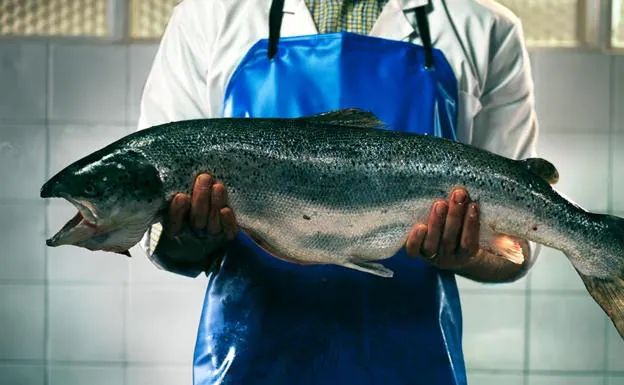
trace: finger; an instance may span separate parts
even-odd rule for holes
[[[427,233],[427,224],[418,224],[413,227],[408,236],[406,243],[406,249],[408,256],[413,257],[419,256],[420,252],[422,246]]]
[[[197,230],[206,228],[210,209],[211,193],[211,188],[214,181],[210,175],[206,174],[201,174],[196,178],[192,193],[191,204],[191,218],[190,216],[191,223]]]
[[[212,190],[211,205],[210,214],[208,224],[208,229],[211,234],[216,234],[221,232],[220,210],[224,208],[226,199],[225,198],[226,191],[224,185],[221,183],[216,183],[212,186]]]
[[[477,252],[479,248],[479,233],[480,229],[479,210],[477,203],[472,202],[469,206],[467,214],[464,219],[463,231],[462,232],[460,244],[461,254],[465,256],[474,256]]]
[[[428,258],[437,253],[439,247],[442,231],[444,227],[444,224],[448,209],[447,203],[443,201],[437,201],[432,207],[429,218],[427,232],[422,250],[426,254],[423,256]]]
[[[441,251],[440,249],[441,257],[447,258],[454,255],[458,248],[466,210],[468,195],[464,189],[457,189],[452,193],[448,208],[448,213],[445,222],[442,238]]]
[[[178,193],[173,199],[169,207],[168,214],[168,222],[167,231],[170,236],[175,236],[179,234],[182,230],[185,218],[190,208],[190,198],[187,194]]]
[[[235,237],[237,230],[238,230],[234,213],[232,209],[228,207],[220,209],[220,214],[223,225],[224,231],[228,240],[233,240]]]

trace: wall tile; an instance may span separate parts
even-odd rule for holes
[[[127,384],[132,385],[177,385],[192,384],[192,368],[190,364],[183,367],[158,367],[152,367],[154,366],[144,367],[128,366],[127,371]]]
[[[45,368],[41,366],[37,366],[9,364],[0,362],[0,385],[45,385]]]
[[[623,133],[616,135],[613,139],[613,153],[612,174],[611,174],[613,190],[612,199],[612,207],[614,211],[618,211],[624,213],[624,129]]]
[[[15,42],[1,41],[0,46],[0,83],[3,90],[0,94],[0,122],[17,121],[28,123],[38,123],[44,121],[45,117],[46,91],[46,71],[47,63],[45,43],[33,42]]]
[[[124,382],[124,370],[121,364],[117,366],[103,367],[73,366],[51,366],[50,370],[49,385],[122,385]]]
[[[201,313],[204,291],[199,287],[195,290],[191,290],[185,287],[180,288],[173,285],[130,285],[127,330],[128,356],[129,362],[159,362],[186,364],[192,361],[197,327]]]
[[[608,332],[607,336],[608,352],[608,358],[607,356],[608,364],[607,369],[611,371],[619,371],[624,372],[624,342],[621,337],[618,333],[615,327],[609,319],[608,324]]]
[[[49,340],[50,359],[55,360],[88,361],[121,361],[123,357],[123,337],[124,309],[123,287],[109,286],[56,286],[52,285],[49,289]]]
[[[125,122],[127,113],[126,88],[128,79],[127,52],[127,47],[122,45],[54,44],[51,47],[52,62],[51,71],[51,82],[50,117],[51,121],[90,122]]]
[[[530,272],[531,277],[530,286],[530,290],[558,290],[570,292],[588,293],[580,277],[567,257],[561,252],[551,248],[543,247],[539,257]]]
[[[624,385],[624,375],[619,375],[621,376],[611,376],[607,378],[607,385]]]
[[[604,380],[602,376],[569,375],[565,376],[551,375],[532,375],[534,374],[528,376],[528,385],[603,385]]]
[[[561,51],[556,52],[534,52],[533,56],[535,60],[533,69],[535,78],[536,109],[543,132],[601,132],[605,133],[609,131],[610,93],[610,73],[611,63],[610,56],[598,53]]]
[[[469,293],[461,295],[463,318],[463,345],[467,369],[495,369],[499,370],[510,369],[516,369],[520,370],[524,368],[524,351],[525,299],[524,295],[492,294],[478,294]]]
[[[605,187],[608,186],[609,175],[608,171],[609,135],[547,134],[542,134],[539,143],[539,155],[553,163],[558,170],[560,175],[559,182],[553,187],[586,209],[596,211],[603,212],[607,210],[608,202],[608,195]]]
[[[523,292],[526,290],[528,279],[527,281],[526,276],[514,282],[508,283],[499,283],[495,284],[478,282],[462,277],[458,275],[456,279],[458,287],[462,292],[466,291],[470,292],[479,291],[490,291],[494,293],[499,292]]]
[[[127,126],[123,125],[53,125],[50,129],[50,164],[49,175],[52,176],[72,163],[110,144],[128,134],[132,132]]]
[[[0,285],[0,292],[0,338],[0,359],[21,359],[42,360],[44,356],[44,285]]]
[[[468,372],[468,384],[471,385],[524,385],[524,376],[521,374],[496,374],[474,373]]]
[[[0,173],[3,179],[0,191],[0,199],[39,199],[39,190],[45,179],[46,145],[46,126],[0,126]]]
[[[614,68],[614,78],[612,84],[614,88],[614,92],[612,104],[614,107],[614,114],[615,122],[614,127],[616,132],[624,134],[624,109],[621,107],[624,106],[624,55],[616,55],[612,57]]]
[[[158,48],[158,44],[136,44],[130,46],[130,60],[129,103],[129,122],[132,126],[137,124],[140,112],[140,102],[142,95],[144,85],[152,65],[153,60]]]
[[[605,365],[605,336],[604,332],[606,317],[601,309],[589,295],[567,295],[533,294],[531,298],[530,321],[530,360],[529,364],[530,370],[562,370],[591,371],[602,370]]]
[[[71,245],[64,245],[56,247],[49,247],[47,251],[48,259],[48,278],[53,283],[69,282],[78,283],[120,283],[127,281],[128,267],[132,261],[125,256],[115,253],[100,251],[91,251],[84,248]],[[47,207],[50,227],[48,231],[48,237],[52,237],[68,221],[78,212],[71,204],[63,202],[54,202]]]
[[[42,282],[45,278],[45,267],[44,263],[45,249],[45,222],[44,218],[45,210],[43,202],[33,202],[29,203],[21,202],[0,202],[0,244],[3,248],[0,252],[0,280],[33,280]]]

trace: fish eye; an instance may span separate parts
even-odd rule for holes
[[[84,189],[84,192],[89,195],[94,195],[95,193],[95,186],[91,183],[90,183],[86,185]]]

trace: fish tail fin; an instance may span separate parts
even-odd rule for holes
[[[590,213],[594,220],[598,222],[606,225],[605,233],[608,238],[613,240],[611,250],[592,262],[602,262],[602,265],[598,267],[601,272],[600,276],[587,275],[576,269],[589,293],[605,312],[608,316],[623,339],[624,339],[624,219],[616,216],[602,214]],[[569,254],[569,257],[575,255]],[[580,257],[575,259],[579,261]]]
[[[624,340],[624,273],[620,273],[617,277],[603,278],[587,276],[577,271],[581,277],[584,284],[589,293],[605,312],[608,316],[619,333]]]

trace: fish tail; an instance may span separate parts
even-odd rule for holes
[[[612,215],[592,214],[595,220],[599,221],[607,225],[607,231],[610,237],[614,237],[614,241],[615,250],[605,254],[604,257],[608,258],[607,263],[611,271],[609,275],[600,277],[582,274],[577,268],[577,271],[589,293],[605,312],[608,316],[623,339],[624,339],[624,218],[620,218]]]
[[[589,293],[605,312],[608,316],[619,333],[624,340],[624,274],[622,273],[612,278],[603,278],[587,276],[579,272],[583,282]]]

